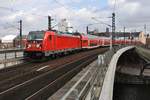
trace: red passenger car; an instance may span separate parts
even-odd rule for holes
[[[86,42],[86,47],[83,47],[88,49],[95,48],[96,48],[100,46],[100,38],[98,36],[90,35],[84,35],[84,38],[85,36],[87,41]]]
[[[84,50],[84,48],[88,48],[88,37],[85,35],[80,35],[81,41],[81,46]]]

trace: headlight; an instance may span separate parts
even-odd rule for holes
[[[40,46],[40,44],[37,44],[36,47],[39,48]]]
[[[28,44],[27,48],[30,48],[31,46],[31,44]]]

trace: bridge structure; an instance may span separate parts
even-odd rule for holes
[[[117,47],[114,49],[103,54],[98,56],[98,57],[99,58],[89,65],[84,69],[70,81],[64,86],[60,89],[53,95],[47,100],[55,100],[53,99],[62,100],[113,100],[113,90],[114,86],[115,78],[117,67],[117,65],[121,56],[127,52],[131,50],[135,49],[135,46],[126,46],[128,47],[121,48]]]
[[[115,82],[131,84],[148,84],[150,83],[149,79],[150,73],[149,67],[149,62],[145,62],[150,60],[149,59],[147,51],[143,57],[143,52],[146,52],[144,51],[138,50],[137,47],[133,46],[129,46],[123,47],[116,46],[116,47],[102,54],[98,55],[97,59],[95,60],[90,64],[85,67],[76,75],[68,82],[62,87],[47,99],[50,100],[113,100],[114,94],[114,86]],[[22,50],[9,50],[7,51],[0,51],[0,54],[3,54],[5,57],[4,61],[8,61],[9,62],[6,57],[11,52],[14,56],[15,57],[11,59],[18,59],[22,58],[18,56],[20,51],[22,54]]]

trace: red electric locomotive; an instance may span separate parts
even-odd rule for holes
[[[46,56],[50,56],[52,54],[62,53],[70,51],[77,50],[82,48],[81,41],[81,40],[80,36],[67,34],[59,34],[58,32],[52,31],[31,31],[33,32],[29,32],[27,40],[26,49],[25,47],[24,55],[28,57]],[[83,42],[83,46],[86,46],[85,42],[84,44]]]

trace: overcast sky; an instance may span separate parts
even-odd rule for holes
[[[19,27],[18,21],[23,19],[23,34],[28,34],[29,31],[38,30],[43,30],[47,29],[47,15],[51,15],[54,20],[52,26],[56,25],[60,20],[61,19],[66,18],[74,29],[75,30],[77,30],[81,32],[85,32],[85,27],[89,24],[99,22],[95,20],[103,21],[103,22],[110,24],[111,24],[111,20],[110,18],[113,11],[114,7],[115,0],[0,0],[0,37],[1,37],[7,34],[13,34],[15,35],[19,33],[18,27]],[[123,31],[123,27],[125,26],[127,31],[144,31],[144,24],[148,25],[147,26],[147,31],[149,32],[150,25],[149,20],[150,22],[150,11],[149,13],[150,5],[150,0],[116,0],[116,5],[115,9],[116,15],[116,27],[118,31]],[[90,28],[91,30],[95,28],[98,28],[100,32],[101,31],[105,31],[106,25],[101,24],[91,25]],[[93,19],[91,17],[95,17],[96,20]]]

